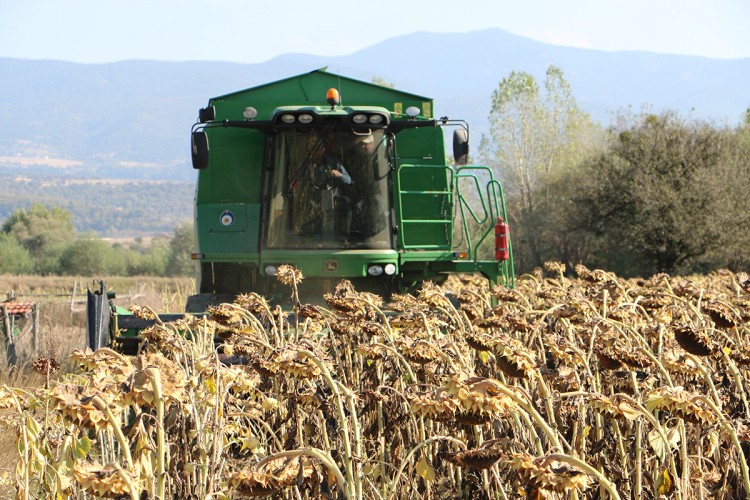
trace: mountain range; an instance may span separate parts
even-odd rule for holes
[[[639,111],[644,105],[655,111],[671,109],[692,117],[729,125],[739,124],[750,104],[750,58],[728,60],[639,52],[611,52],[550,45],[495,29],[456,34],[418,33],[392,38],[345,56],[326,57],[303,54],[286,54],[256,65],[207,61],[173,62],[134,60],[103,64],[83,64],[59,61],[0,58],[0,174],[23,172],[51,176],[191,181],[195,176],[189,164],[189,133],[199,108],[205,106],[209,98],[324,67],[332,72],[367,81],[377,77],[405,91],[435,98],[435,115],[468,120],[475,145],[486,130],[492,92],[512,70],[526,71],[542,81],[549,65],[560,66],[581,108],[606,127],[618,110],[629,107]]]

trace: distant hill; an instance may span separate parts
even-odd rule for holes
[[[497,29],[460,34],[416,33],[391,39],[346,56],[334,57],[288,54],[260,64],[242,64],[215,62],[164,62],[136,60],[107,64],[82,64],[54,61],[0,58],[0,113],[4,118],[0,124],[0,157],[49,157],[83,162],[81,170],[91,175],[182,180],[194,178],[188,163],[188,133],[200,107],[211,97],[326,66],[329,70],[369,81],[376,75],[404,90],[436,98],[436,114],[466,119],[477,133],[485,130],[491,94],[501,79],[513,70],[527,71],[541,79],[551,63],[562,68],[581,106],[602,123],[608,123],[611,112],[626,106],[676,109],[697,116],[736,124],[750,103],[750,59],[724,60],[635,52],[608,52],[544,44]]]
[[[320,68],[370,82],[375,75],[403,90],[435,98],[435,115],[465,119],[470,123],[474,145],[486,130],[491,94],[502,78],[514,70],[524,70],[542,80],[549,64],[561,67],[580,105],[602,124],[609,124],[612,113],[621,108],[649,105],[655,110],[674,109],[695,117],[736,125],[750,104],[750,59],[726,60],[636,52],[608,52],[544,44],[497,29],[458,34],[415,33],[394,38],[345,56],[335,58],[291,53],[256,65],[218,62],[166,62],[135,60],[106,64],[82,64],[57,61],[0,58],[0,173],[49,176],[194,181],[195,174],[189,164],[189,132],[199,108],[205,106],[209,98]]]
[[[29,207],[33,202],[63,208],[71,213],[73,223],[78,233],[83,235],[92,233],[107,237],[135,237],[171,235],[179,224],[188,222],[192,219],[193,184],[185,181],[170,181],[76,178],[37,175],[29,176],[4,174],[0,172],[0,224],[15,210]]]

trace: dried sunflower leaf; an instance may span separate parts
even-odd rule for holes
[[[436,479],[436,473],[432,465],[427,461],[425,456],[423,454],[416,466],[416,470],[418,475],[423,478],[426,483],[430,483]]]

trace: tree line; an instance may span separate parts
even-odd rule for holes
[[[504,185],[517,271],[525,274],[553,259],[567,264],[569,270],[578,263],[610,270],[624,276],[649,276],[657,273],[684,274],[703,273],[722,268],[738,271],[750,269],[750,148],[750,110],[745,112],[743,124],[735,126],[721,125],[680,115],[676,111],[621,110],[606,129],[596,124],[578,106],[561,70],[551,65],[542,84],[525,72],[513,72],[501,81],[492,96],[489,133],[481,139],[479,159],[491,166]]]
[[[94,233],[106,236],[124,236],[145,234],[144,228],[151,234],[171,233],[181,220],[191,217],[194,182],[152,182],[143,180],[101,179],[89,178],[74,171],[47,172],[37,167],[20,172],[7,167],[0,167],[0,221],[20,207],[28,207],[30,201],[62,208],[70,212],[76,229],[83,233]],[[121,175],[129,174],[133,169],[122,169]],[[89,176],[97,174],[89,172]]]
[[[193,228],[191,223],[184,223],[177,226],[172,235],[155,238],[147,244],[144,239],[136,239],[132,245],[111,244],[99,237],[89,234],[78,234],[73,224],[71,213],[62,207],[50,207],[37,203],[27,208],[16,209],[0,226],[0,273],[56,275],[132,276],[142,275],[161,276],[187,276],[195,272],[190,256],[193,245]]]
[[[565,263],[571,270],[577,263],[613,271],[622,276],[649,276],[656,273],[683,274],[703,273],[722,268],[738,271],[750,269],[750,139],[750,110],[745,112],[744,122],[734,127],[686,117],[674,111],[621,110],[606,128],[596,124],[579,107],[561,69],[550,66],[542,83],[526,72],[514,71],[501,80],[492,96],[489,116],[490,128],[479,147],[479,161],[490,166],[505,188],[517,273],[528,273],[552,260]],[[0,227],[0,273],[175,276],[191,274],[192,224],[186,223],[176,227],[172,236],[153,239],[152,244],[114,245],[89,234],[77,234],[67,209],[36,204],[14,211]]]

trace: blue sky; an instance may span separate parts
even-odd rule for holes
[[[284,53],[304,53],[325,56],[344,55],[393,37],[419,31],[451,33],[497,28],[548,43],[611,51],[632,50],[723,58],[750,58],[750,0],[451,0],[381,0],[377,1],[289,0],[0,0],[0,57],[61,60],[88,63],[99,63],[135,59],[172,61],[213,60],[249,63],[262,62]]]

